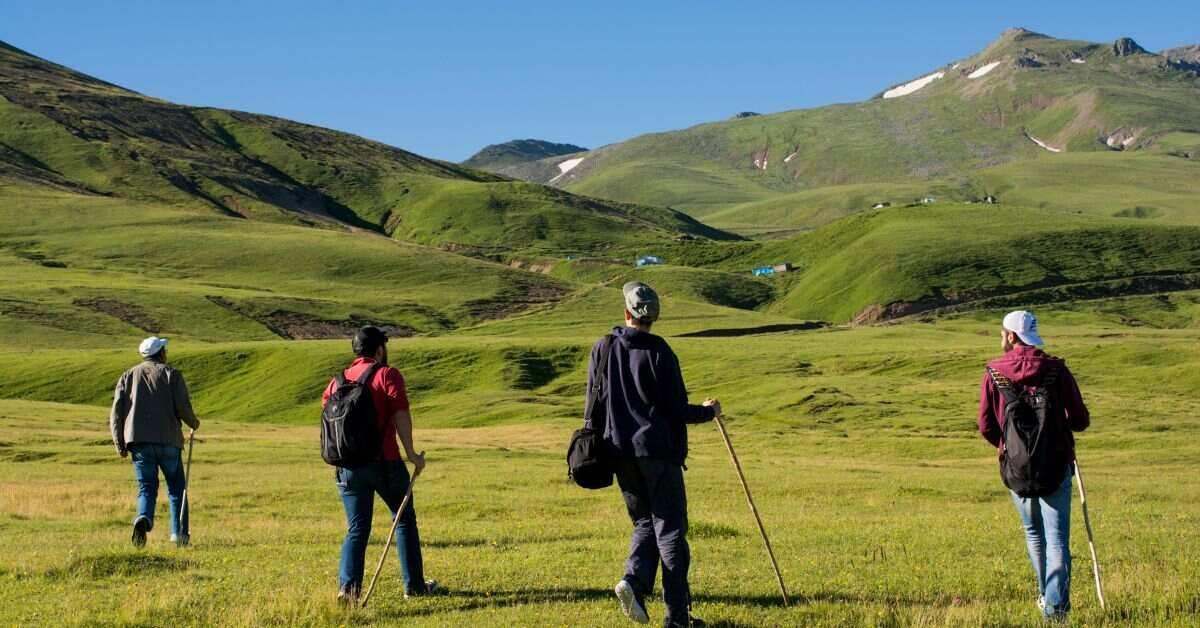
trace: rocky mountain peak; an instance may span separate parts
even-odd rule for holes
[[[1130,37],[1121,37],[1112,43],[1112,50],[1117,57],[1129,56],[1148,52]]]

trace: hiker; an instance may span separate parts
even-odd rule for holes
[[[403,446],[405,455],[419,473],[425,466],[425,458],[414,449],[411,416],[404,378],[398,370],[388,365],[387,334],[377,327],[367,326],[360,329],[351,340],[356,358],[342,373],[345,380],[364,382],[370,394],[376,423],[378,440],[368,462],[360,465],[335,468],[335,481],[344,506],[348,526],[341,552],[337,601],[349,605],[357,604],[362,588],[365,552],[371,531],[375,494],[383,499],[393,518],[409,488],[410,474],[400,454],[397,438]],[[438,583],[424,578],[422,555],[414,505],[411,499],[396,527],[395,537],[406,597],[434,593]],[[337,388],[336,377],[325,389],[321,402],[323,409]]]
[[[705,625],[691,615],[691,597],[688,582],[690,552],[687,540],[687,509],[683,470],[687,452],[687,424],[709,421],[722,412],[718,401],[710,399],[702,405],[690,405],[677,358],[664,339],[650,332],[660,313],[659,296],[645,283],[633,282],[624,285],[625,326],[616,328],[593,348],[589,370],[589,391],[598,376],[605,379],[607,417],[603,428],[605,442],[611,450],[615,475],[634,528],[624,576],[614,587],[623,614],[640,624],[649,622],[644,599],[651,593],[660,561],[663,569],[663,594],[667,609],[663,624],[669,628]],[[610,351],[606,373],[595,373],[602,351]]]
[[[182,455],[184,441],[181,425],[185,423],[194,431],[201,425],[192,408],[188,388],[182,374],[167,363],[167,339],[152,336],[142,341],[138,349],[142,362],[126,371],[117,381],[109,420],[112,439],[121,458],[131,456],[135,475],[139,487],[136,516],[133,525],[132,542],[135,547],[144,547],[147,533],[153,529],[155,507],[158,491],[158,473],[160,469],[167,484],[171,517],[171,542],[181,547],[188,546],[190,539],[187,513],[180,513],[186,485]]]
[[[990,362],[983,377],[978,420],[979,431],[988,442],[998,448],[1002,478],[1009,489],[1025,530],[1027,549],[1038,583],[1039,592],[1038,607],[1047,618],[1063,619],[1070,610],[1069,592],[1071,573],[1069,534],[1072,493],[1071,480],[1074,473],[1074,433],[1088,428],[1090,419],[1076,382],[1064,361],[1038,349],[1044,343],[1038,332],[1037,319],[1031,311],[1014,311],[1004,316],[1001,333],[1003,356]]]

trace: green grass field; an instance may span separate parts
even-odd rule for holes
[[[132,351],[5,352],[0,378],[3,396],[29,399],[0,401],[0,581],[0,621],[7,624],[238,625],[625,625],[608,590],[620,575],[629,528],[617,491],[586,492],[566,482],[563,454],[568,434],[578,424],[585,347],[604,328],[599,322],[585,331],[552,332],[534,327],[522,338],[468,336],[395,341],[391,354],[411,381],[419,447],[429,451],[429,468],[416,489],[428,571],[449,589],[447,596],[418,601],[402,599],[394,555],[370,610],[345,613],[333,601],[343,517],[331,477],[316,450],[316,400],[322,380],[346,353],[342,341],[271,342],[229,346],[179,341],[172,358],[189,375],[203,420],[193,466],[193,547],[175,550],[157,528],[144,552],[128,546],[134,487],[130,465],[113,454],[105,426],[107,388]],[[726,338],[673,340],[694,394],[722,397],[733,436],[796,603],[783,608],[751,519],[714,425],[695,427],[688,479],[697,613],[716,625],[1035,625],[1034,593],[1017,518],[997,477],[993,451],[973,433],[980,363],[996,351],[995,311],[929,323]],[[1044,312],[1043,333],[1076,370],[1095,418],[1080,442],[1110,608],[1102,614],[1091,590],[1085,537],[1076,511],[1074,617],[1081,625],[1191,625],[1200,606],[1200,501],[1192,479],[1200,452],[1195,429],[1199,323],[1197,296],[1168,305],[1153,297],[1129,299],[1116,310],[1141,316],[1137,326],[1123,325],[1100,303]],[[522,378],[520,366],[534,355],[558,366]],[[47,361],[61,366],[58,378],[40,373]],[[378,531],[367,557],[372,565],[381,548]],[[227,353],[242,356],[236,369],[217,357]]]

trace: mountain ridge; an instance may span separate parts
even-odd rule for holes
[[[461,165],[491,172],[502,172],[506,167],[537,160],[584,152],[589,149],[574,144],[549,142],[548,140],[532,139],[516,139],[486,146],[467,159],[461,162]]]
[[[554,159],[527,166],[528,179],[589,195],[679,208],[701,218],[742,204],[835,186],[926,181],[954,190],[960,200],[979,199],[996,191],[984,188],[974,175],[981,169],[1034,160],[1047,153],[1153,149],[1171,133],[1200,133],[1200,75],[1166,57],[1150,53],[1127,37],[1108,43],[1061,39],[1024,29],[1009,29],[975,54],[932,69],[914,79],[893,85],[865,101],[786,111],[738,120],[718,120],[678,130],[646,134],[573,156],[580,160],[567,174],[556,172]]]

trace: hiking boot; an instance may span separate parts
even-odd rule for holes
[[[172,534],[170,537],[170,542],[181,548],[186,547],[190,544],[190,535],[186,534],[180,535]]]
[[[665,628],[706,628],[707,624],[702,620],[696,617],[689,615],[686,623],[682,623],[670,621],[664,623]]]
[[[622,613],[631,620],[635,622],[644,624],[649,623],[649,618],[641,595],[636,592],[631,584],[626,580],[622,578],[615,586],[614,591],[618,599]]]
[[[145,517],[138,517],[133,524],[133,530],[131,540],[132,544],[137,548],[141,548],[145,546],[146,542],[146,537],[151,528],[151,523],[149,519]]]
[[[425,581],[424,591],[406,591],[404,596],[406,599],[412,597],[417,597],[437,594],[442,592],[442,589],[436,580],[429,579]]]

